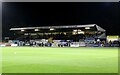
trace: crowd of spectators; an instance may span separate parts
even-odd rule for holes
[[[14,43],[19,45],[17,46],[43,46],[41,47],[45,46],[49,46],[50,47],[54,45],[55,44],[57,44],[58,47],[65,47],[63,46],[71,47],[69,46],[73,43],[71,42],[85,42],[85,46],[96,47],[119,47],[119,41],[106,41],[106,39],[98,40],[97,35],[86,35],[82,34],[76,35],[70,35],[68,36],[64,34],[51,35],[50,33],[50,35],[38,36],[34,37],[36,36],[32,37],[34,36],[27,36],[23,38],[24,37],[15,39],[20,41],[18,42],[16,42]],[[62,40],[58,42],[51,41],[50,43],[48,40],[51,36],[52,38],[52,40]],[[46,39],[43,41],[41,41],[41,39]],[[38,40],[39,39],[39,41],[35,41]],[[48,41],[45,41],[46,40]]]

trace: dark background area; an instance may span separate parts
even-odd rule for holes
[[[45,26],[51,26],[56,25],[54,26],[61,25],[73,25],[90,24],[96,24],[100,26],[106,30],[107,31],[107,35],[118,35],[120,22],[118,21],[120,20],[119,15],[119,3],[117,2],[104,2],[100,3],[94,2],[95,3],[89,2],[84,2],[86,3],[78,2],[63,2],[58,3],[52,2],[48,3],[38,2],[12,2],[4,2],[2,5],[2,10],[3,16],[2,14],[3,28],[2,26],[3,32],[3,37],[6,36],[12,36],[12,34],[9,30],[10,28],[15,27],[22,27]]]

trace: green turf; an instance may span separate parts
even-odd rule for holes
[[[0,74],[2,74],[2,49],[0,47]]]
[[[74,48],[59,48],[41,47],[2,47],[2,61],[3,59],[2,66],[2,72],[5,73],[118,73],[118,49],[116,48],[90,48],[86,47]]]

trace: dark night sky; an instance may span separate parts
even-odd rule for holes
[[[40,2],[35,3],[31,2],[26,3],[21,2],[17,3],[13,2],[15,3],[3,3],[2,7],[3,9],[3,36],[9,36],[10,34],[9,29],[12,27],[22,27],[37,26],[60,25],[65,25],[90,24],[97,24],[103,28],[106,29],[108,35],[109,34],[119,34],[119,24],[120,26],[119,19],[119,3],[112,3],[108,2],[100,3],[84,3],[80,2],[68,3],[44,3]]]

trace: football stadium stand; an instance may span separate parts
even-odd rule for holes
[[[106,47],[113,46],[111,47],[118,46],[119,46],[118,41],[119,40],[113,41],[111,41],[107,42],[106,34],[106,30],[102,28],[96,24],[89,24],[87,25],[75,25],[59,26],[50,26],[34,27],[29,27],[15,28],[11,28],[10,31],[13,32],[14,36],[9,39],[8,42],[8,43],[12,43],[11,46],[40,46],[44,47],[42,46],[55,47],[78,47],[82,46],[93,47],[99,47],[103,46]]]

